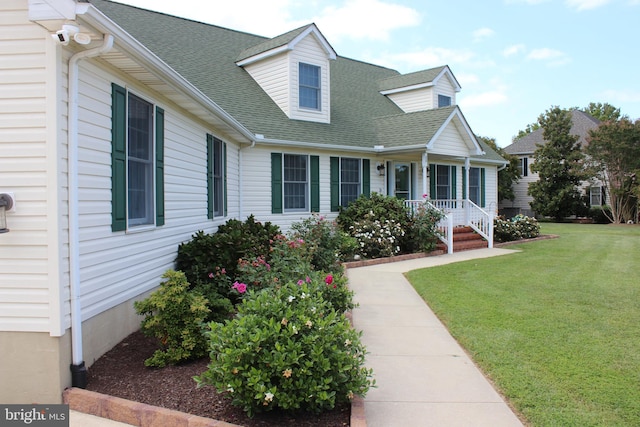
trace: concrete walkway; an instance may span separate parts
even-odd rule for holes
[[[352,311],[354,326],[363,332],[362,340],[368,349],[367,366],[373,369],[377,387],[370,390],[363,402],[367,427],[467,426],[482,427],[523,426],[520,421],[402,274],[411,270],[467,260],[509,254],[515,251],[495,248],[475,250],[398,262],[348,269],[349,284],[355,293],[355,300],[360,306]]]

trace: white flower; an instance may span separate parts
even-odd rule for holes
[[[266,392],[265,395],[265,401],[268,402],[272,401],[273,400],[274,394],[270,392]]]
[[[347,339],[346,341],[345,339],[345,346],[349,346],[351,344],[351,340]]]
[[[294,300],[295,300],[295,297],[294,296],[290,296],[289,295],[288,300],[290,303]]]
[[[301,299],[305,299],[307,297],[306,293],[303,292],[301,295]]]
[[[228,383],[227,391],[231,393],[235,392],[234,391],[234,388],[229,384]]]

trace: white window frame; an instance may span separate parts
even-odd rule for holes
[[[362,192],[362,159],[358,158],[342,157],[340,159],[340,169],[339,167],[340,175],[340,206],[347,207],[349,203],[358,198]],[[357,166],[357,181],[345,181],[345,174],[344,161],[354,162]],[[356,188],[355,197],[353,197],[352,191],[351,194],[345,195],[345,185],[349,188]],[[350,199],[345,200],[346,196]]]
[[[479,206],[481,206],[481,192],[482,194],[481,185],[482,185],[481,178],[481,168],[475,167],[469,167],[469,186],[468,184],[469,191],[468,198],[474,203]],[[476,186],[474,184],[474,180],[478,180],[475,182]]]
[[[600,186],[593,186],[589,188],[590,200],[590,206],[602,206],[602,187]],[[597,202],[598,203],[594,203],[594,198]],[[595,191],[593,190],[597,190],[597,192]]]
[[[155,148],[155,104],[134,93],[127,91],[127,131],[126,150],[127,170],[126,174],[127,202],[127,228],[136,228],[150,226],[155,226]],[[133,139],[132,131],[136,129],[132,124],[132,99],[144,105],[149,113],[149,121],[145,126],[147,134],[145,142],[147,146],[148,158],[136,157],[132,154],[133,144]],[[143,174],[142,195],[144,206],[142,206],[143,214],[135,217],[132,214],[134,210],[140,206],[140,204],[134,204],[134,191],[137,191],[131,187],[135,182],[132,167],[136,166],[144,168]]]
[[[322,99],[321,100],[322,74],[322,69],[320,66],[303,62],[299,62],[298,67],[298,105],[300,109],[315,111],[321,111]],[[302,71],[304,67],[309,67],[309,69],[317,70],[317,86],[314,86],[303,81],[303,73]],[[304,104],[303,100],[306,100],[306,97],[303,97],[303,90],[315,91],[316,97],[316,105],[314,106]]]
[[[282,200],[283,212],[310,212],[310,160],[309,155],[303,154],[283,154],[282,172],[283,176],[282,180],[283,196]],[[304,159],[304,181],[300,180],[287,179],[287,158],[291,159],[293,157]],[[287,189],[293,186],[297,186],[302,185],[304,189],[304,207],[287,207],[287,202],[290,202],[292,196],[299,198],[301,194],[287,194]]]
[[[448,200],[452,199],[451,177],[452,171],[451,165],[436,164],[435,166],[436,170],[432,177],[435,179],[435,200]],[[447,176],[445,180],[445,183],[441,183],[441,180],[439,178],[439,171],[442,168],[446,168],[447,172]],[[446,188],[447,193],[446,197],[439,197],[439,188]]]
[[[528,175],[528,157],[522,157],[518,159],[518,164],[517,169],[520,174],[521,177],[527,177]]]

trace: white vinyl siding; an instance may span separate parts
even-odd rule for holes
[[[326,123],[330,123],[329,60],[324,50],[317,41],[314,36],[310,34],[298,43],[293,51],[289,53],[290,87],[290,104],[291,108],[289,118]],[[315,110],[299,107],[298,99],[299,93],[298,89],[299,77],[299,63],[303,63],[320,67],[320,93],[321,97],[319,110]]]
[[[438,97],[439,95],[450,97],[451,101],[451,105],[456,105],[456,93],[455,88],[447,76],[443,75],[442,77],[438,79],[434,87],[432,92],[433,96],[433,105],[438,106]]]
[[[245,66],[244,68],[251,76],[279,107],[287,116],[291,116],[291,99],[290,95],[291,87],[290,83],[291,75],[289,63],[290,54],[284,53]]]
[[[58,243],[60,229],[63,225],[66,210],[60,209],[56,191],[58,185],[65,182],[55,171],[61,148],[56,141],[64,139],[64,133],[56,134],[54,115],[63,104],[48,100],[55,95],[54,53],[45,29],[27,21],[27,2],[1,1],[0,9],[4,31],[0,32],[0,144],[0,190],[13,192],[15,196],[15,210],[7,214],[8,227],[11,231],[2,235],[0,247],[0,331],[48,332],[54,335],[61,335],[59,309],[63,296],[58,289],[49,289],[50,283],[56,283],[64,273],[57,262],[66,257],[65,247]]]
[[[426,87],[428,88],[423,88],[387,95],[396,105],[406,113],[428,110],[434,108],[433,87]]]
[[[465,132],[460,132],[456,127],[454,118],[446,127],[442,132],[433,146],[430,150],[430,153],[449,156],[460,156],[464,157],[468,156],[472,153],[466,143],[462,138]]]

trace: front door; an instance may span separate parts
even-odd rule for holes
[[[411,197],[411,168],[409,163],[395,163],[395,197],[405,200],[409,200]]]

